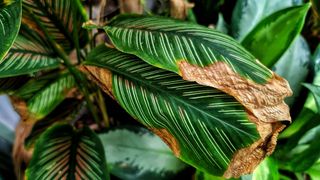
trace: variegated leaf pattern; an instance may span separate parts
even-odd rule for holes
[[[28,22],[39,21],[46,29],[51,36],[64,50],[68,52],[77,46],[75,43],[79,43],[83,46],[87,43],[88,39],[88,33],[85,29],[81,28],[82,24],[87,20],[86,13],[84,9],[81,4],[81,0],[24,0],[23,2],[24,14],[23,19]],[[74,33],[77,33],[80,43],[74,38]],[[34,15],[37,19],[27,14],[30,13]],[[75,19],[75,24],[73,22]]]
[[[125,15],[119,15],[108,24],[104,28],[115,46],[120,50],[138,56],[150,64],[175,72],[179,73],[178,61],[186,61],[191,64],[204,67],[221,61],[229,65],[236,72],[247,78],[259,83],[265,83],[272,75],[271,71],[262,65],[256,62],[256,58],[247,51],[232,38],[220,32],[198,25],[190,23],[161,17],[155,16]]]
[[[150,64],[164,69],[172,71],[180,75],[186,80],[191,81],[195,81],[200,84],[213,87],[223,91],[233,96],[260,120],[264,122],[273,122],[291,120],[288,106],[284,103],[283,99],[292,94],[288,82],[277,75],[263,65],[252,55],[236,41],[230,37],[220,32],[198,25],[162,17],[154,16],[126,15],[119,15],[112,20],[104,28],[115,47],[121,51],[135,55]]]
[[[47,115],[64,100],[70,90],[75,87],[75,81],[72,75],[70,74],[64,74],[56,80],[49,85],[38,91],[32,98],[28,100],[27,105],[29,111],[36,119],[40,119],[46,116]]]
[[[104,180],[109,179],[103,147],[99,139],[93,131],[86,127],[80,130],[75,130],[71,125],[59,124],[50,127],[44,132],[36,142],[32,159],[26,171],[27,179],[48,180],[46,179],[81,179]]]
[[[9,77],[37,72],[46,69],[56,68],[60,65],[60,60],[43,38],[35,31],[32,31],[27,25],[22,25],[20,32],[14,43],[12,47],[4,59],[0,63],[0,78]]]
[[[22,5],[22,0],[0,0],[0,61],[1,61],[12,45],[19,31],[19,29],[21,21],[22,12],[22,8],[21,3]]]
[[[232,97],[216,89],[186,81],[174,73],[153,67],[134,56],[122,53],[116,50],[107,48],[104,46],[99,46],[91,52],[87,58],[86,67],[100,84],[112,82],[111,87],[102,87],[106,90],[109,89],[115,98],[126,111],[165,140],[170,146],[176,155],[186,162],[204,171],[212,174],[221,175],[225,172],[235,152],[250,145],[259,138],[255,124],[249,120],[248,116],[244,108]],[[94,66],[99,66],[109,69],[112,73],[111,77],[108,77],[108,73],[99,75]]]

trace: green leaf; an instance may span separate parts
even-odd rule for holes
[[[61,60],[57,56],[53,51],[51,47],[46,43],[45,39],[40,36],[36,31],[32,31],[30,28],[22,24],[20,33],[17,38],[9,52],[6,56],[0,63],[0,78],[7,77],[16,76],[20,75],[33,73],[41,70],[48,69],[57,68],[59,65]]]
[[[33,156],[26,171],[26,175],[27,179],[37,179],[41,180],[50,179],[87,179],[104,180],[109,179],[103,147],[99,139],[95,133],[86,127],[80,130],[74,130],[72,126],[58,124],[47,129],[37,141],[34,150]]]
[[[301,83],[305,81],[307,76],[309,72],[309,67],[311,58],[310,57],[310,50],[307,43],[303,37],[299,36],[287,50],[278,61],[273,68],[275,72],[288,81],[292,90],[293,90],[293,96],[286,98],[285,100],[289,106],[295,105],[294,104],[294,102],[299,98],[302,87]]]
[[[121,51],[135,55],[152,65],[172,71],[181,74],[179,67],[179,61],[186,61],[191,64],[203,67],[219,62],[223,62],[232,67],[234,71],[240,74],[244,77],[259,83],[265,83],[273,74],[265,67],[257,63],[255,57],[253,56],[234,40],[228,36],[212,29],[190,23],[162,17],[154,16],[126,15],[120,15],[115,18],[104,28],[115,46]]]
[[[220,13],[219,12],[218,21],[216,26],[216,30],[221,32],[225,34],[228,34],[228,25],[225,21],[223,15]]]
[[[238,0],[232,15],[232,21],[231,25],[232,29],[232,33],[233,37],[234,37],[240,41],[259,23],[262,19],[270,15],[275,12],[285,8],[290,7],[294,5],[299,5],[301,4],[301,0],[280,0],[282,1],[276,0]]]
[[[126,111],[165,140],[179,158],[205,172],[216,175],[223,175],[227,168],[235,152],[250,145],[259,138],[256,126],[252,121],[250,121],[245,109],[232,97],[218,90],[191,82],[185,81],[175,74],[161,69],[156,68],[145,63],[136,57],[106,47],[103,45],[95,49],[89,54],[85,63],[88,70],[101,87],[106,91],[114,95],[115,98]],[[88,65],[94,65],[106,68],[112,72],[103,69]]]
[[[141,180],[154,179],[168,179],[173,176],[186,167],[187,166],[174,156],[172,152],[165,143],[161,141],[161,139],[153,134],[149,131],[143,128],[133,127],[124,127],[111,130],[104,134],[100,134],[99,136],[104,146],[106,156],[108,160],[108,166],[111,173],[120,178],[125,180],[128,179],[137,179]]]
[[[290,159],[287,163],[288,165],[293,171],[300,172],[306,171],[308,169],[320,158],[320,148],[319,144],[320,132],[320,125],[317,126],[310,130],[299,140],[298,145],[298,146],[292,149],[291,152],[288,152],[288,157],[289,155]]]
[[[317,112],[319,115],[320,111],[320,86],[307,83],[303,83],[303,85],[311,91],[315,100],[317,107]]]
[[[24,14],[23,18],[27,20],[27,22],[31,23],[37,22],[41,24],[47,30],[50,35],[65,51],[69,52],[76,47],[76,43],[80,43],[82,47],[88,42],[88,34],[87,30],[81,28],[83,23],[87,21],[88,19],[84,9],[81,4],[81,0],[41,0],[43,1],[35,0],[24,0],[23,2]],[[80,42],[77,42],[74,36],[75,32],[78,36]],[[73,19],[76,19],[76,25],[73,24]]]
[[[315,180],[320,179],[320,158],[312,167],[308,169],[306,173],[310,175],[309,176],[311,177],[311,180]]]
[[[262,121],[267,122],[271,122],[290,119],[287,106],[283,102],[284,97],[291,95],[287,82],[275,74],[260,63],[254,57],[232,38],[220,32],[194,24],[162,17],[152,16],[126,15],[120,15],[115,18],[104,28],[116,48],[127,53],[136,55],[149,64],[177,73],[186,80],[191,81],[195,81],[200,84],[217,88],[233,96],[250,111]],[[275,100],[270,101],[271,98]]]
[[[13,43],[19,31],[21,21],[22,11],[22,0],[0,0],[0,62],[9,50]]]
[[[207,173],[202,172],[198,170],[197,170],[195,175],[194,176],[194,180],[225,180],[225,178],[211,175]]]
[[[75,81],[72,75],[68,74],[64,74],[55,81],[50,84],[42,89],[29,100],[28,99],[27,105],[29,112],[33,115],[35,119],[41,119],[47,115],[59,105],[65,98],[70,90],[75,87]]]
[[[254,55],[265,65],[268,67],[270,67],[278,61],[278,60],[287,49],[293,41],[300,33],[303,27],[307,13],[310,7],[310,3],[300,6],[296,6],[284,9],[276,12],[267,17],[260,22],[244,39],[241,44]],[[283,28],[284,24],[286,28]]]
[[[276,160],[271,157],[267,157],[264,161],[263,160],[255,170],[253,173],[252,180],[271,180],[271,179],[275,180],[279,179],[279,175],[278,164]]]

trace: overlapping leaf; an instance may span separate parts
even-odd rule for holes
[[[196,167],[212,174],[221,175],[226,171],[235,152],[250,145],[259,138],[256,126],[249,118],[244,108],[232,97],[218,90],[183,80],[178,76],[173,73],[156,68],[145,63],[134,56],[124,54],[112,49],[109,49],[104,46],[100,46],[89,54],[86,63],[86,67],[101,87],[106,91],[113,94],[122,107],[126,109],[130,114],[165,140],[170,146],[177,156]],[[87,65],[92,65],[101,66],[110,70],[102,69]],[[233,173],[240,173],[236,171],[229,170]]]
[[[223,91],[233,96],[250,111],[262,121],[267,122],[272,122],[290,120],[289,111],[287,105],[282,101],[285,97],[291,95],[291,90],[286,81],[275,74],[264,66],[253,56],[234,40],[226,35],[214,30],[194,24],[161,17],[152,16],[120,15],[115,18],[104,28],[110,38],[117,49],[121,51],[135,55],[152,65],[180,74],[185,79],[191,81],[195,81],[201,84],[213,87]]]
[[[24,0],[23,3],[24,13],[23,20],[28,23],[33,23],[37,22],[41,24],[46,30],[49,34],[58,44],[62,46],[64,50],[68,52],[77,46],[77,42],[82,46],[86,44],[88,40],[88,34],[86,30],[81,28],[82,25],[87,19],[84,9],[81,4],[81,0]],[[79,37],[75,39],[75,35]]]
[[[11,93],[22,86],[23,86],[26,81],[28,81],[29,77],[25,76],[20,76],[16,77],[2,78],[0,80],[0,94],[5,93]]]
[[[232,15],[232,24],[231,22],[232,30],[232,36],[237,39],[241,41],[261,20],[275,12],[280,10],[286,8],[296,5],[300,5],[302,1],[298,0],[280,0],[282,1],[276,0],[238,0]]]
[[[262,63],[268,67],[272,67],[278,60],[281,56],[287,49],[293,41],[300,33],[303,27],[307,13],[310,7],[310,4],[306,4],[301,6],[296,6],[284,9],[273,14],[272,14],[261,21],[244,39],[241,43],[243,46],[259,59]],[[284,24],[286,28],[283,28]]]
[[[11,49],[4,59],[0,63],[0,78],[20,75],[33,73],[42,70],[46,69],[55,68],[59,66],[60,60],[49,45],[47,44],[45,39],[39,35],[36,31],[31,30],[28,26],[22,24],[20,32],[18,36]]]
[[[105,180],[110,178],[107,172],[106,162],[103,147],[98,137],[87,127],[76,132],[71,125],[56,125],[46,130],[37,141],[35,147],[32,159],[27,169],[26,173],[27,179],[37,179],[41,180],[52,179],[86,179]]]
[[[64,74],[56,80],[40,90],[30,99],[28,100],[27,105],[29,111],[36,119],[40,119],[44,117],[50,113],[57,106],[64,100],[68,93],[75,85],[75,81],[72,75],[68,74]]]
[[[21,20],[22,10],[21,3],[22,5],[22,0],[0,0],[0,62],[6,54],[12,45],[19,31]]]
[[[129,127],[118,128],[108,131],[107,133],[101,134],[99,136],[104,146],[106,156],[108,160],[108,165],[111,173],[120,178],[125,180],[134,179],[144,180],[155,179],[170,179],[180,171],[186,167],[186,165],[176,158],[168,147],[160,138],[149,131],[143,128],[129,126]]]

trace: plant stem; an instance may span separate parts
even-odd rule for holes
[[[72,75],[74,76],[76,83],[81,91],[83,92],[85,99],[87,103],[87,106],[89,110],[92,114],[93,118],[98,125],[100,124],[98,116],[94,108],[93,104],[90,99],[89,95],[89,91],[85,83],[84,83],[86,80],[78,70],[74,67],[65,51],[64,50],[51,36],[48,32],[46,28],[42,25],[38,18],[31,13],[30,13],[32,17],[44,33],[48,40],[50,44],[54,50],[59,56],[63,61],[65,65]]]
[[[98,97],[98,103],[100,110],[102,114],[103,120],[106,128],[108,128],[110,126],[109,119],[106,109],[106,107],[103,96],[100,89],[99,88],[97,93]]]

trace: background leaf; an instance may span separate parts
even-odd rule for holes
[[[278,167],[278,162],[274,159],[271,157],[267,157],[267,158],[263,160],[255,170],[253,173],[252,178],[252,180],[271,180],[271,179],[275,180],[280,179]]]
[[[80,178],[89,179],[104,180],[109,179],[103,147],[98,137],[87,127],[76,132],[71,125],[63,125],[59,124],[51,127],[46,130],[37,141],[34,150],[33,156],[26,171],[26,175],[28,179],[49,179],[53,178],[70,179],[76,179]]]
[[[264,64],[268,67],[272,67],[272,65],[278,61],[278,60],[287,49],[293,41],[300,33],[302,29],[304,24],[305,18],[310,7],[310,3],[300,6],[296,6],[284,9],[276,12],[267,17],[261,21],[260,21],[258,25],[254,27],[252,31],[247,35],[241,43],[244,47],[248,50]],[[286,25],[286,28],[283,28],[284,24]]]
[[[153,179],[167,179],[171,178],[187,166],[174,156],[169,147],[156,136],[149,131],[143,128],[131,127],[126,127],[114,129],[99,135],[105,149],[105,153],[108,160],[108,164],[111,173],[120,178],[125,180],[134,179],[144,180]]]
[[[296,5],[302,4],[302,0],[280,0],[282,1],[276,0],[238,0],[234,10],[233,13],[231,27],[232,25],[232,36],[236,38],[237,40],[241,41],[259,22],[264,18],[279,10]]]
[[[274,66],[273,70],[288,81],[293,92],[292,96],[285,99],[286,103],[290,106],[293,106],[295,101],[299,98],[302,87],[301,83],[305,81],[309,72],[309,67],[311,63],[311,53],[307,43],[303,37],[299,36],[291,45],[278,61]]]
[[[19,31],[21,21],[22,7],[21,8],[22,0],[0,0],[0,63],[12,45]]]

